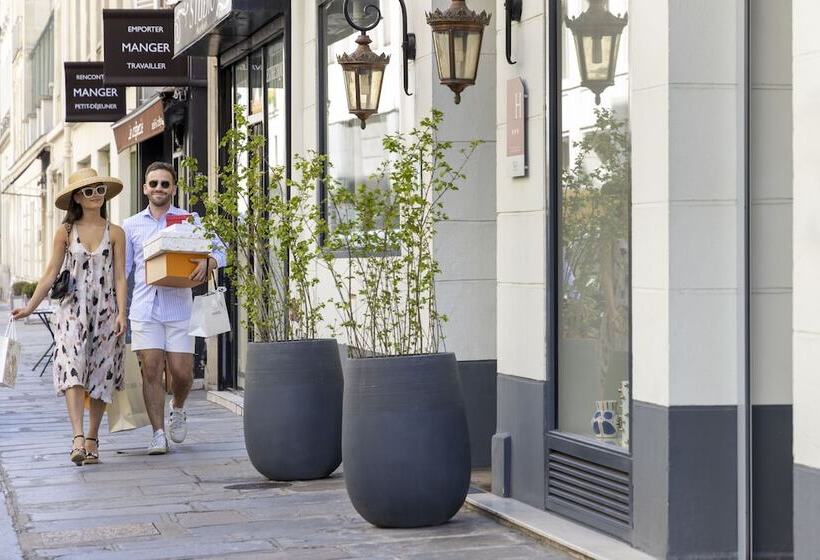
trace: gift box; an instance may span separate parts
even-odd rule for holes
[[[169,252],[182,253],[210,253],[211,242],[205,238],[199,227],[189,223],[177,223],[161,230],[144,242],[143,249],[143,254],[146,261],[156,256]]]
[[[197,263],[191,261],[191,259],[207,259],[209,255],[207,252],[166,252],[149,258],[145,261],[146,283],[159,286],[183,288],[195,287],[203,282],[192,281],[189,277],[197,267]]]

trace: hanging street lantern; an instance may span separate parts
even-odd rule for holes
[[[374,53],[369,46],[372,39],[363,31],[356,41],[359,47],[351,54],[342,54],[337,57],[337,61],[342,66],[349,111],[360,119],[362,129],[366,128],[366,120],[372,115],[377,113],[385,68],[391,58],[387,55]]]
[[[623,29],[627,24],[627,13],[620,17],[611,14],[604,4],[604,0],[589,0],[589,8],[579,16],[574,18],[565,17],[566,26],[573,32],[581,78],[581,85],[595,93],[595,103],[600,105],[600,95],[608,87],[613,86],[620,40]]]
[[[427,14],[427,22],[432,30],[440,82],[450,88],[455,93],[455,104],[460,103],[461,93],[465,88],[475,83],[484,29],[489,23],[491,17],[483,10],[480,15],[469,9],[464,0],[452,0],[450,6],[444,11],[438,10]]]
[[[343,72],[349,112],[360,118],[362,130],[366,128],[366,120],[378,110],[385,69],[390,60],[390,55],[374,53],[369,46],[371,42],[367,32],[375,28],[381,20],[381,12],[376,4],[366,3],[357,10],[357,17],[373,12],[373,22],[369,25],[360,25],[355,22],[350,12],[352,0],[345,0],[343,10],[345,18],[351,27],[362,33],[356,40],[358,47],[353,53],[338,55],[337,60],[342,68]],[[407,15],[404,0],[399,0],[402,13],[404,90],[407,95],[411,95],[408,90],[408,60],[415,60],[416,52],[415,34],[407,32]]]

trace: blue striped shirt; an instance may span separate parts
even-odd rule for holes
[[[134,272],[134,287],[131,301],[129,317],[132,321],[164,322],[189,320],[191,316],[192,302],[192,292],[190,288],[181,288],[154,286],[146,283],[146,278],[143,247],[144,242],[166,226],[166,215],[187,214],[187,211],[171,206],[167,213],[156,219],[152,216],[149,208],[125,220],[123,226],[126,238],[126,276]],[[212,250],[211,255],[217,262],[219,267],[226,266],[226,257],[223,244],[218,240],[219,247]],[[196,224],[201,223],[196,213],[192,213]]]

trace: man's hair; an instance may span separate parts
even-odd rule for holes
[[[161,161],[157,161],[150,164],[146,169],[145,173],[146,181],[148,175],[153,171],[159,170],[163,170],[169,172],[172,176],[175,185],[177,182],[177,173],[172,165],[166,162]]]

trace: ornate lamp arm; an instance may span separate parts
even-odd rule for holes
[[[404,0],[398,0],[402,11],[402,26],[403,40],[402,44],[403,56],[403,78],[404,90],[407,96],[413,95],[409,92],[409,79],[408,60],[415,60],[416,54],[416,37],[414,33],[408,33],[407,16],[406,6]],[[373,29],[377,26],[382,18],[381,12],[378,6],[366,0],[363,10],[364,14],[372,13],[375,17],[372,23],[368,25],[360,25],[354,22],[350,11],[351,7],[351,0],[345,0],[343,8],[344,16],[350,26],[364,34]]]

